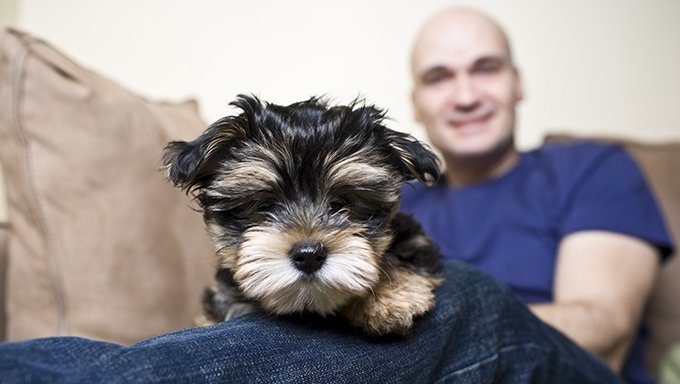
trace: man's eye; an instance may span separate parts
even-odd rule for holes
[[[424,84],[431,85],[433,85],[445,80],[448,78],[448,75],[444,73],[438,72],[434,72],[436,73],[429,73],[425,75],[422,79]]]
[[[500,71],[502,67],[503,66],[499,63],[485,63],[475,68],[475,72],[481,74],[494,74]]]
[[[491,66],[485,66],[480,68],[479,68],[478,72],[485,73],[493,73],[497,72],[498,68],[499,67]]]

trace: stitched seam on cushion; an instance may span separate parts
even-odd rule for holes
[[[46,216],[34,187],[35,173],[32,167],[31,154],[31,149],[25,136],[21,118],[21,109],[20,100],[23,83],[24,71],[26,60],[30,53],[29,49],[32,42],[22,41],[21,50],[12,64],[12,72],[11,76],[12,90],[12,104],[11,109],[13,126],[13,130],[21,145],[24,147],[26,155],[24,159],[25,163],[26,177],[28,183],[27,191],[29,198],[35,202],[35,212],[41,227],[42,232],[45,237],[45,247],[55,303],[57,307],[58,323],[58,328],[57,330],[59,335],[66,335],[69,327],[66,315],[66,309],[64,292],[60,264],[56,256],[52,250],[52,246],[54,239],[51,238]]]
[[[460,374],[479,367],[490,362],[498,359],[501,354],[519,349],[533,349],[541,351],[545,353],[552,353],[552,351],[534,343],[525,343],[527,344],[514,345],[503,347],[496,353],[482,360],[467,366],[448,373],[443,374],[440,378],[435,381],[435,383],[446,383],[450,379]],[[587,373],[580,371],[572,364],[567,360],[557,358],[558,363],[573,369],[583,377],[587,378],[590,382],[600,382],[597,378],[593,377]]]

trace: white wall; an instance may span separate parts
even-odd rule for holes
[[[272,102],[287,103],[324,93],[343,103],[361,95],[390,110],[391,126],[425,138],[420,128],[412,120],[408,95],[411,84],[408,66],[409,49],[418,26],[434,12],[455,2],[435,0],[402,1],[392,0],[288,0],[221,1],[213,0],[0,0],[0,26],[12,24],[46,39],[82,63],[151,98],[198,98],[206,120],[212,121],[227,113],[227,104],[237,93],[254,93]],[[515,48],[517,60],[523,72],[528,96],[520,110],[518,144],[522,149],[538,145],[545,132],[560,128],[569,132],[623,136],[654,141],[680,138],[680,0],[512,0],[466,1],[491,13],[505,25]],[[6,217],[4,199],[0,198],[0,222]]]
[[[424,137],[412,119],[408,96],[411,82],[408,70],[409,49],[418,26],[426,17],[452,2],[433,0],[405,1],[388,0],[300,1],[263,0],[249,1],[167,0],[108,1],[104,0],[19,0],[18,26],[54,43],[79,61],[152,98],[198,97],[205,118],[212,121],[228,112],[225,105],[239,93],[255,93],[272,102],[288,103],[319,94],[329,94],[342,103],[360,95],[386,108],[395,120],[390,126]],[[468,1],[496,16],[508,28],[529,95],[521,108],[518,141],[522,149],[537,145],[546,131],[562,126],[573,132],[615,134],[650,140],[680,139],[680,0],[587,0],[553,1],[523,0]]]

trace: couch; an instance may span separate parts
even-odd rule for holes
[[[200,311],[200,297],[203,289],[210,283],[214,269],[213,252],[203,228],[201,217],[190,209],[191,199],[166,181],[159,167],[161,150],[169,140],[195,138],[205,127],[192,100],[176,103],[150,101],[79,65],[43,41],[16,30],[8,30],[0,42],[0,157],[5,181],[9,221],[1,229],[2,290],[5,337],[10,340],[57,335],[75,335],[123,343],[127,343],[192,325]]]
[[[169,140],[194,138],[205,128],[194,101],[175,103],[150,101],[75,63],[45,42],[20,31],[7,30],[0,45],[0,161],[4,172],[9,220],[0,226],[0,336],[9,340],[56,335],[73,335],[126,343],[192,325],[199,308],[200,291],[212,280],[213,255],[199,215],[191,210],[192,200],[165,181],[158,164],[161,149]],[[641,165],[659,199],[675,239],[680,239],[680,180],[675,176],[680,168],[680,143],[650,144],[603,138],[624,145]],[[649,368],[654,371],[663,354],[680,338],[680,274],[680,260],[673,258],[662,269],[646,317],[651,332],[647,356]],[[574,140],[566,135],[553,135],[548,140]]]

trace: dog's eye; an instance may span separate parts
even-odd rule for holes
[[[236,222],[237,218],[232,214],[230,212],[222,211],[213,211],[209,214],[221,225],[226,226],[232,225]]]
[[[349,199],[345,196],[339,196],[330,201],[329,204],[330,210],[333,212],[338,212],[348,207],[349,205]]]
[[[256,209],[258,212],[269,211],[273,210],[273,209],[276,205],[275,201],[269,200],[260,200],[262,201],[258,201],[256,205]]]

